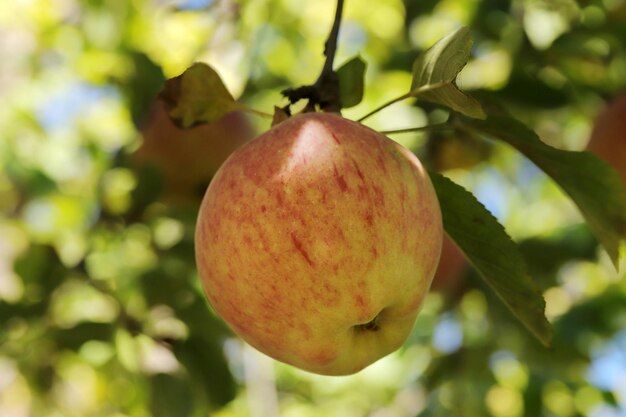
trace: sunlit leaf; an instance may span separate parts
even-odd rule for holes
[[[446,106],[456,111],[475,118],[485,118],[486,116],[479,102],[459,90],[455,82],[458,74],[468,61],[472,44],[471,34],[469,28],[461,27],[456,31],[443,38],[420,56],[413,64],[411,90],[409,95],[428,101]]]
[[[122,367],[131,372],[137,372],[139,369],[140,355],[138,346],[136,341],[130,333],[124,329],[119,328],[113,337],[117,360],[118,360]]]
[[[339,79],[339,85],[341,104],[342,108],[347,108],[355,106],[361,102],[364,92],[364,79],[366,67],[366,63],[360,56],[356,56],[341,66],[337,71],[337,75]]]
[[[448,234],[459,247],[477,271],[510,310],[536,337],[543,345],[550,345],[553,330],[544,315],[545,302],[532,279],[528,274],[525,262],[516,245],[507,234],[502,226],[493,216],[472,194],[443,176],[435,173],[430,173],[441,206],[444,228]]]
[[[199,124],[216,122],[228,113],[237,109],[237,104],[232,96],[223,83],[217,72],[207,64],[201,63],[195,63],[179,76],[166,81],[165,85],[159,96],[165,103],[169,114],[172,119],[179,127],[188,128]]]
[[[490,116],[486,121],[468,120],[464,124],[474,132],[504,141],[518,150],[547,174],[569,195],[580,210],[589,226],[616,265],[619,257],[619,245],[626,229],[626,199],[619,176],[609,165],[590,153],[559,150],[544,144],[533,131],[517,120],[504,116]]]

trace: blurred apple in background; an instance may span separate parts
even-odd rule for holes
[[[254,136],[254,131],[243,112],[231,112],[217,122],[210,124],[204,124],[188,129],[179,128],[170,119],[162,103],[156,101],[141,129],[142,143],[135,153],[130,157],[137,167],[157,169],[161,173],[162,185],[162,199],[168,202],[199,202],[211,179],[221,165],[234,150]]]
[[[480,139],[461,131],[456,131],[452,132],[431,132],[428,137],[425,148],[425,157],[428,164],[429,168],[439,172],[458,169],[468,170],[489,159],[492,152],[491,145],[484,140]]]
[[[464,279],[469,267],[467,260],[461,251],[446,233],[444,234],[440,261],[430,289],[449,295],[456,293],[462,285]]]
[[[596,118],[590,140],[586,149],[604,160],[611,165],[617,170],[624,185],[626,185],[626,92],[623,92],[612,100],[599,114]]]
[[[356,372],[400,347],[410,333],[435,271],[441,250],[442,228],[440,208],[428,175],[415,155],[387,137],[360,124],[330,113],[306,113],[286,120],[236,151],[220,169],[208,189],[201,206],[196,229],[196,261],[205,290],[213,308],[245,341],[271,357],[309,371],[327,375],[344,375]]]

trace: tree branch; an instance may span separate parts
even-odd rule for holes
[[[316,84],[323,78],[329,74],[333,73],[333,64],[337,46],[337,42],[342,14],[344,0],[338,0],[334,21],[328,38],[325,44],[324,55],[326,56],[326,60],[324,66]]]
[[[325,43],[324,54],[326,59],[320,75],[314,84],[301,86],[296,88],[290,88],[282,91],[281,94],[287,98],[292,105],[302,99],[309,99],[308,107],[313,107],[318,104],[323,111],[339,112],[341,108],[341,102],[339,92],[339,81],[336,73],[333,69],[334,59],[337,46],[337,42],[341,20],[344,0],[337,0],[337,6],[334,21],[328,38]]]

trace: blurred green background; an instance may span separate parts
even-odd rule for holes
[[[270,126],[266,119],[238,115],[220,128],[200,128],[199,136],[213,136],[208,147],[196,150],[193,134],[175,129],[152,100],[166,78],[177,76],[197,60],[215,66],[231,92],[249,107],[271,112],[274,105],[285,105],[279,90],[315,81],[323,64],[323,45],[333,19],[334,0],[240,0],[20,0],[0,3],[0,271],[0,417],[88,417],[367,416],[626,417],[626,280],[616,272],[562,192],[531,164],[503,145],[453,135],[420,133],[397,135],[393,138],[414,150],[430,168],[439,170],[474,192],[519,243],[547,302],[546,314],[555,327],[554,348],[543,349],[454,253],[443,259],[452,270],[439,275],[405,347],[354,376],[337,378],[315,376],[268,359],[239,341],[210,310],[198,282],[193,255],[193,230],[199,198],[214,169],[232,148]],[[353,120],[409,89],[411,63],[420,52],[462,24],[470,26],[475,40],[472,59],[458,81],[468,92],[491,94],[553,146],[573,150],[585,149],[596,116],[608,100],[626,87],[626,3],[622,0],[439,0],[346,0],[336,62],[340,64],[359,53],[368,63],[364,101],[343,113]],[[448,113],[428,104],[405,102],[377,114],[366,123],[379,130],[407,128],[443,121]],[[140,150],[158,133],[167,140],[171,134],[188,154]]]

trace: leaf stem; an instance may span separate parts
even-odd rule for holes
[[[447,122],[440,123],[424,126],[419,127],[402,129],[394,130],[381,131],[380,133],[387,135],[414,132],[441,130],[454,129],[454,126]]]
[[[269,113],[262,111],[249,107],[241,105],[239,108],[243,111],[257,115],[266,118],[273,118],[273,115]]]
[[[356,121],[361,122],[378,112],[391,105],[403,100],[411,97],[411,93],[407,93],[403,95],[395,98],[387,102],[368,113]]]
[[[424,85],[412,90],[405,94],[401,96],[391,100],[376,108],[356,121],[361,122],[374,114],[395,103],[405,99],[413,97],[417,98],[418,95],[427,92],[440,88],[451,83],[450,81],[441,81],[436,83]]]
[[[426,84],[411,90],[409,93],[410,97],[411,96],[417,97],[420,94],[434,90],[443,87],[447,85],[452,84],[452,81],[447,80],[443,80],[435,83],[430,84]]]

